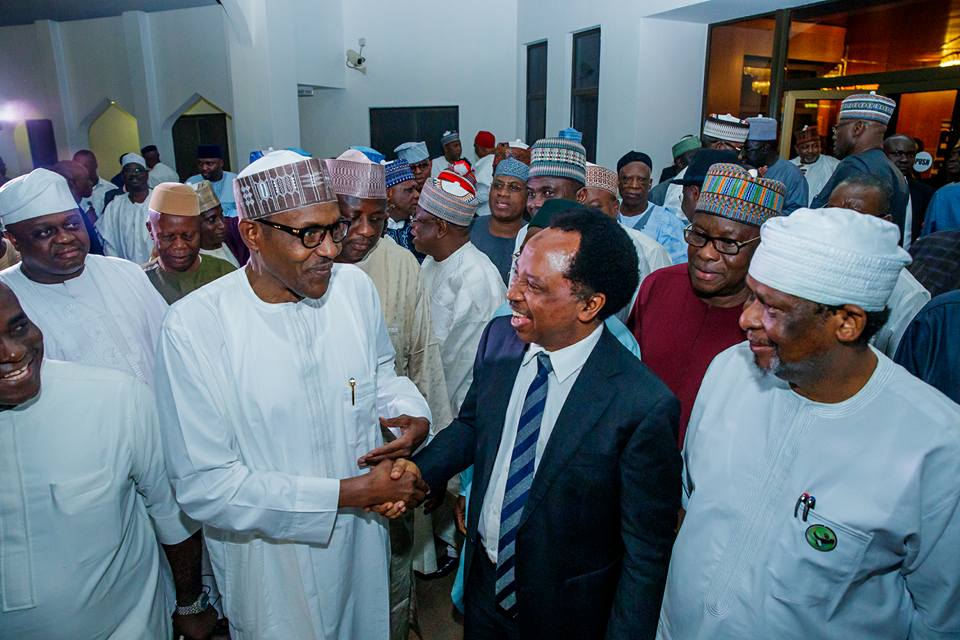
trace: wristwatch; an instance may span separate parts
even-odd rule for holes
[[[209,598],[206,592],[202,592],[195,602],[186,606],[177,606],[175,610],[175,615],[179,616],[192,615],[198,614],[204,612],[210,605]]]

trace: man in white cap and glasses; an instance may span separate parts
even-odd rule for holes
[[[462,158],[462,144],[460,140],[458,131],[454,130],[447,130],[443,132],[440,141],[443,154],[432,160],[432,170],[431,177],[434,178],[438,177],[440,172],[448,168],[454,163],[458,161]]]
[[[12,180],[0,189],[0,217],[8,237],[22,255],[22,262],[2,272],[0,278],[14,291],[27,314],[43,331],[47,356],[53,358],[125,371],[145,383],[152,384],[156,342],[167,305],[139,266],[126,260],[89,254],[89,239],[77,204],[64,177],[44,169],[37,169],[28,174]]]
[[[95,226],[103,241],[104,254],[129,260],[139,265],[143,265],[150,260],[153,247],[153,242],[147,227],[150,190],[148,186],[148,173],[144,159],[137,154],[129,153],[123,156],[121,174],[124,184],[124,192],[117,195],[106,205]]]
[[[395,374],[394,355],[374,285],[357,267],[332,263],[351,224],[341,216],[333,189],[320,161],[287,150],[269,152],[240,172],[234,184],[241,234],[252,255],[246,266],[200,289],[178,303],[165,318],[157,355],[157,392],[167,463],[178,501],[188,515],[203,523],[207,545],[233,638],[238,640],[387,638],[389,629],[388,535],[385,520],[363,508],[389,502],[402,503],[395,515],[424,498],[422,482],[400,462],[382,461],[368,473],[358,466],[358,458],[382,444],[381,425],[407,426],[426,436],[431,412],[412,382]]]
[[[940,392],[916,379],[867,343],[884,321],[889,296],[910,256],[898,246],[899,232],[892,223],[845,209],[802,210],[766,222],[747,277],[751,295],[739,320],[749,339],[719,354],[706,374],[688,427],[682,478],[685,516],[673,551],[658,633],[661,639],[818,638],[946,638],[960,635],[960,489],[960,408]]]

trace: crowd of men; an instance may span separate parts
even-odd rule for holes
[[[955,146],[941,171],[951,182],[936,191],[913,171],[918,143],[907,134],[886,135],[896,102],[873,93],[846,97],[832,131],[834,158],[821,153],[824,132],[809,126],[794,133],[796,159],[781,158],[777,120],[710,114],[699,135],[683,136],[655,187],[650,155],[630,150],[611,168],[589,163],[576,129],[528,144],[478,132],[470,161],[455,130],[444,132],[437,158],[422,140],[401,144],[392,159],[365,145],[322,160],[300,149],[256,151],[242,172],[230,173],[218,145],[199,145],[197,174],[181,182],[153,146],[124,155],[115,180],[103,180],[91,150],[1,184],[0,306],[0,637],[18,638],[404,639],[418,630],[415,579],[458,572],[451,600],[462,612],[466,639],[563,638],[671,639],[832,638],[960,638],[960,241],[960,153]]]

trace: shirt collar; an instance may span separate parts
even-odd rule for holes
[[[541,352],[548,353],[557,380],[561,383],[581,369],[599,341],[605,324],[601,322],[598,327],[588,336],[573,344],[553,352],[548,352],[540,345],[531,343],[523,357],[522,364],[525,366]]]

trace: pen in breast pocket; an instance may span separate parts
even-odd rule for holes
[[[351,389],[351,404],[355,406],[356,394],[356,386],[357,382],[355,378],[351,377],[348,381],[348,383]]]

